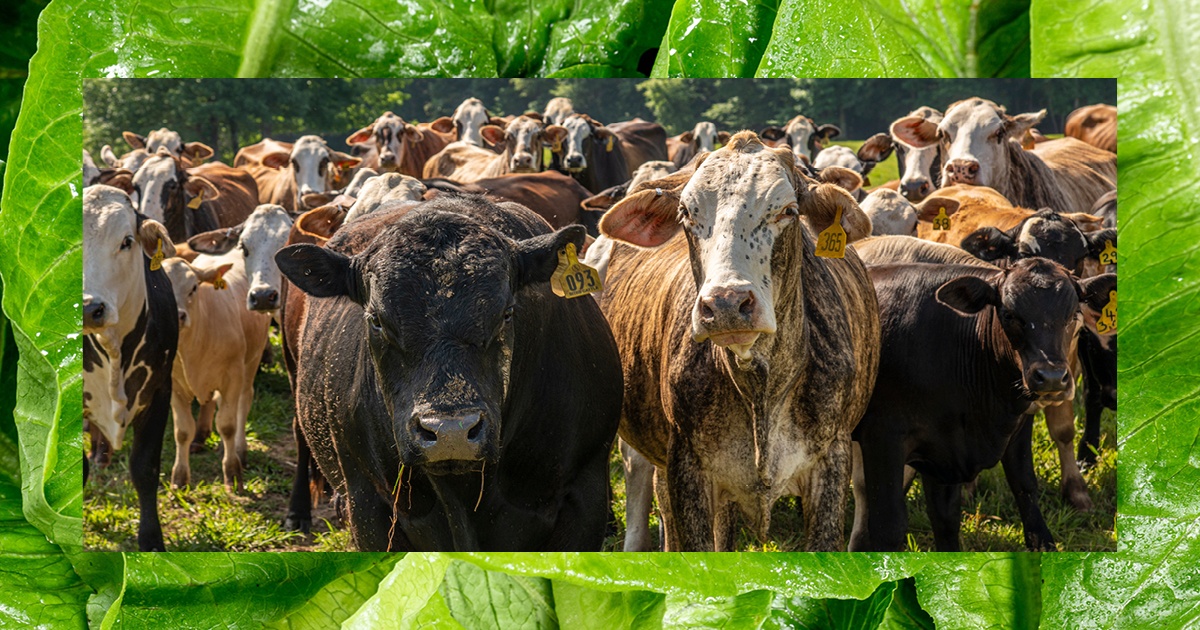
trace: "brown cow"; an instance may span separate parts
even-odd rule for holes
[[[692,130],[667,139],[667,145],[668,159],[675,164],[677,168],[681,168],[699,153],[712,151],[716,149],[716,145],[728,143],[730,136],[729,132],[723,131],[718,132],[715,124],[708,121],[697,122]]]
[[[133,176],[134,193],[131,197],[142,213],[163,223],[173,239],[181,242],[198,233],[239,224],[258,206],[258,191],[254,178],[243,169],[230,167],[216,161],[187,169],[181,158],[174,157],[164,148],[160,148],[157,154],[149,158]]]
[[[1075,138],[1101,149],[1115,153],[1117,149],[1117,107],[1105,104],[1095,104],[1082,107],[1072,112],[1067,118],[1065,125],[1065,136]]]
[[[256,144],[240,149],[235,157],[234,165],[245,169],[252,174],[257,182],[260,202],[279,205],[292,214],[305,210],[304,195],[324,193],[334,188],[339,180],[339,174],[358,166],[361,160],[348,154],[330,149],[323,139],[313,134],[300,137],[294,144],[265,139]]]
[[[799,495],[803,506],[806,550],[835,550],[843,547],[843,516],[851,455],[850,433],[867,406],[879,363],[879,326],[874,291],[863,265],[851,248],[842,259],[816,257],[816,236],[839,220],[848,242],[869,235],[871,223],[843,189],[811,180],[798,170],[790,150],[767,149],[753,132],[740,132],[726,146],[696,161],[696,170],[645,183],[606,214],[600,231],[620,243],[612,248],[605,290],[600,300],[621,352],[626,385],[620,436],[657,467],[657,492],[669,550],[731,550],[740,513],[761,537],[768,531],[772,506],[780,496]],[[858,177],[841,169],[828,169],[822,177]]]
[[[1023,150],[1020,140],[1028,130],[1042,120],[1046,111],[1008,116],[1003,107],[982,98],[972,98],[951,104],[939,124],[927,119],[905,118],[893,125],[893,131],[901,141],[915,147],[926,147],[940,142],[947,150],[946,162],[943,166],[943,185],[959,183],[990,186],[1017,205],[1038,208],[1047,207],[1062,213],[1086,212],[1098,198],[1115,187],[1116,169],[1115,156],[1072,138],[1037,144],[1033,150]]]
[[[461,183],[470,183],[483,178],[496,177],[512,173],[529,173],[538,172],[543,168],[542,151],[543,145],[554,145],[562,142],[567,137],[567,129],[556,125],[546,126],[538,119],[526,115],[518,117],[503,128],[493,125],[485,125],[481,130],[482,137],[488,142],[503,148],[500,154],[463,141],[451,143],[427,161],[424,167],[423,177],[428,178],[444,177]]]
[[[414,126],[388,110],[375,121],[352,134],[346,140],[347,144],[353,145],[373,141],[378,155],[378,164],[363,164],[380,172],[396,172],[416,178],[421,178],[425,163],[434,155],[455,140],[454,122],[449,118],[443,117],[431,122]]]

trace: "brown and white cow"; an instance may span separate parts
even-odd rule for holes
[[[850,433],[866,408],[878,365],[879,325],[873,287],[853,248],[842,259],[816,257],[816,235],[838,221],[849,242],[869,235],[871,223],[842,188],[808,179],[797,167],[791,150],[766,148],[753,132],[740,132],[724,147],[696,161],[696,170],[645,184],[611,209],[600,223],[602,233],[620,242],[612,249],[605,290],[600,300],[621,352],[626,385],[620,436],[656,466],[658,499],[665,525],[668,550],[731,550],[739,512],[761,537],[769,530],[771,507],[782,496],[800,496],[805,520],[805,550],[834,550],[843,547],[843,514],[851,458]],[[824,177],[858,177],[840,169],[828,169]]]
[[[817,126],[813,119],[802,115],[797,115],[786,123],[783,127],[771,126],[763,129],[761,133],[762,138],[771,146],[791,146],[795,159],[800,160],[806,160],[811,162],[829,141],[841,134],[840,128],[831,124]]]
[[[730,137],[729,132],[723,131],[718,132],[715,124],[709,121],[701,121],[696,124],[693,129],[667,139],[668,160],[674,163],[680,169],[699,153],[712,151],[716,149],[716,145],[727,143]]]
[[[164,226],[137,213],[126,191],[102,185],[85,188],[83,198],[83,414],[89,428],[101,434],[113,448],[121,449],[127,428],[134,431],[129,467],[140,508],[138,546],[141,551],[163,551],[164,547],[156,500],[163,438],[170,406],[172,367],[176,351],[178,330],[175,301],[166,274],[153,263],[155,256],[172,256],[175,250]]]
[[[167,259],[162,266],[170,278],[178,309],[179,329],[179,348],[174,365],[171,404],[175,425],[176,458],[172,472],[172,485],[183,488],[190,484],[189,453],[196,429],[192,408],[193,399],[203,407],[216,402],[215,425],[224,447],[222,466],[225,488],[240,492],[243,487],[243,470],[246,464],[246,422],[253,397],[253,382],[266,345],[270,315],[246,310],[244,301],[249,287],[244,258],[240,251],[231,251],[223,256],[199,255],[190,263],[178,258]],[[221,290],[213,284],[225,283]]]
[[[918,226],[922,222],[929,224],[944,209],[949,216],[958,210],[958,201],[945,197],[935,196],[915,205],[896,191],[884,188],[877,188],[860,201],[861,210],[871,219],[873,236],[893,235],[917,236]]]
[[[213,256],[223,256],[235,249],[240,253],[247,284],[243,305],[247,311],[270,312],[278,309],[281,303],[282,278],[274,259],[275,253],[286,245],[293,223],[291,216],[281,206],[273,204],[262,204],[241,224],[233,227],[200,234],[189,239],[188,246],[196,252]]]
[[[622,141],[612,129],[584,114],[575,114],[568,117],[561,125],[568,130],[568,136],[561,146],[561,151],[554,154],[554,166],[566,171],[588,190],[597,193],[612,186],[620,185],[630,178],[631,170],[621,147]]]
[[[1115,153],[1117,149],[1117,107],[1105,104],[1095,104],[1079,108],[1072,112],[1067,118],[1064,131],[1066,136],[1075,138],[1101,149]]]
[[[893,153],[894,143],[888,134],[878,133],[867,140],[856,151],[844,146],[832,146],[820,152],[813,161],[813,168],[819,170],[832,166],[836,166],[855,171],[862,179],[862,186],[870,186],[869,175],[878,162],[885,160]],[[849,191],[860,202],[866,194],[862,187]]]
[[[395,172],[421,179],[425,163],[434,155],[455,140],[453,122],[444,117],[433,122],[413,125],[388,110],[373,122],[350,135],[345,142],[351,145],[373,142],[378,156],[378,164],[363,164],[382,172]]]
[[[900,138],[897,126],[919,124],[921,119],[937,125],[942,121],[943,113],[931,107],[923,106],[912,111],[905,117],[894,121],[890,127],[889,132],[895,147],[899,177],[896,189],[912,203],[918,203],[939,187],[941,183],[941,168],[945,160],[945,148],[939,143],[920,148],[909,145]]]
[[[630,177],[643,164],[650,161],[668,161],[667,138],[666,131],[660,124],[643,120],[639,117],[631,120],[611,124],[607,127],[615,133],[620,142],[619,146],[624,156]]]
[[[1020,139],[1045,116],[1045,110],[1033,113],[1010,115],[992,101],[976,97],[954,103],[949,107],[940,123],[927,119],[905,118],[892,125],[898,138],[911,146],[924,147],[940,144],[945,148],[947,160],[942,169],[943,185],[960,183],[992,187],[1016,205],[1036,208],[1047,207],[1062,213],[1086,212],[1098,198],[1115,187],[1116,170],[1115,155],[1072,138],[1038,144],[1032,151],[1023,150]]]
[[[182,242],[194,234],[241,223],[258,205],[258,187],[253,177],[242,168],[232,168],[218,162],[189,168],[182,160],[171,155],[163,147],[149,159],[134,173],[132,198],[142,214],[164,224],[173,239]],[[198,197],[199,205],[193,209]]]
[[[253,145],[240,149],[235,157],[234,166],[246,169],[254,177],[258,187],[258,203],[281,205],[293,214],[306,208],[303,200],[306,195],[326,192],[335,188],[340,173],[358,166],[361,159],[332,149],[318,135],[301,136],[294,144],[265,139]]]
[[[146,136],[127,131],[123,132],[123,137],[132,150],[119,157],[115,155],[110,145],[103,145],[100,158],[111,167],[123,168],[135,173],[145,160],[158,153],[159,149],[165,149],[173,156],[179,158],[188,166],[196,166],[211,158],[214,153],[211,147],[203,143],[197,142],[184,143],[179,133],[164,127],[151,132]]]
[[[543,168],[542,153],[543,145],[559,145],[567,136],[567,129],[558,125],[545,126],[540,120],[527,116],[519,116],[503,128],[492,125],[485,125],[481,131],[482,137],[490,143],[504,149],[499,154],[484,148],[463,142],[451,143],[427,161],[424,167],[423,177],[428,178],[444,177],[460,183],[470,183],[480,179],[500,176],[511,173],[528,173],[539,172]]]
[[[486,148],[487,146],[481,132],[482,128],[486,125],[495,125],[503,128],[507,123],[489,113],[482,101],[477,98],[468,98],[457,107],[451,117],[453,123],[457,141]]]

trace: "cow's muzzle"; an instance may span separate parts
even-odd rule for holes
[[[513,173],[531,173],[536,171],[534,158],[532,154],[523,152],[514,155],[511,160],[510,169]]]
[[[250,311],[271,311],[279,308],[279,294],[277,290],[267,287],[252,290],[248,293],[247,304]]]
[[[946,174],[947,178],[951,184],[977,184],[979,178],[980,164],[977,160],[971,159],[956,159],[948,163],[946,169]]]
[[[901,183],[901,191],[904,197],[911,203],[917,203],[923,200],[932,192],[933,188],[931,183],[928,179],[920,178]]]
[[[583,171],[586,167],[586,162],[583,156],[579,154],[569,155],[565,160],[565,164],[568,171],[573,173]]]
[[[1026,388],[1042,402],[1057,402],[1072,399],[1074,395],[1074,384],[1072,376],[1065,364],[1046,362],[1031,365],[1024,377]]]
[[[485,415],[481,410],[466,410],[447,413],[430,412],[414,414],[411,425],[413,443],[422,454],[425,463],[432,464],[443,462],[473,462],[482,460],[484,456],[484,447],[487,434]]]
[[[751,359],[750,349],[763,332],[771,332],[765,322],[761,301],[750,286],[746,285],[730,287],[707,287],[702,290],[696,302],[693,317],[693,339],[698,342],[710,340],[717,346],[728,348],[742,361]]]

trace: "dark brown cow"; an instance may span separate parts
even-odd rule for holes
[[[842,188],[810,180],[796,166],[790,149],[767,149],[752,132],[740,132],[723,148],[695,161],[697,170],[646,183],[611,209],[601,222],[601,233],[614,241],[601,303],[620,347],[626,386],[620,436],[657,467],[657,492],[669,550],[727,550],[733,547],[739,513],[761,537],[768,531],[772,504],[782,496],[800,496],[805,520],[805,550],[839,550],[843,545],[843,514],[850,461],[850,433],[866,407],[877,370],[879,325],[873,287],[853,248],[841,259],[816,256],[816,236],[838,220],[848,242],[869,235],[870,222]],[[824,177],[858,177],[841,169],[827,169]],[[631,504],[644,504],[640,497],[630,497]]]
[[[378,155],[378,164],[363,164],[381,172],[395,172],[421,179],[425,163],[434,155],[455,140],[454,122],[446,116],[428,124],[412,125],[388,110],[371,124],[357,131],[346,139],[347,144],[367,143],[373,139]]]
[[[1117,149],[1117,107],[1105,104],[1096,104],[1078,108],[1068,116],[1065,125],[1065,135],[1075,138],[1101,149],[1115,153]]]
[[[639,118],[628,121],[610,124],[608,128],[614,132],[620,141],[620,147],[625,159],[630,178],[643,163],[651,161],[668,161],[667,142],[667,136],[665,130],[660,124],[646,121]]]
[[[243,169],[230,167],[216,161],[187,169],[181,159],[173,156],[164,148],[160,148],[158,153],[147,160],[133,176],[133,193],[131,197],[145,215],[163,223],[173,239],[182,242],[194,234],[239,224],[258,206],[258,190],[254,178]]]
[[[797,115],[786,123],[783,127],[771,126],[764,128],[761,133],[763,141],[770,146],[787,146],[792,148],[794,156],[797,161],[813,161],[819,152],[834,138],[838,137],[842,131],[837,126],[830,124],[817,126],[814,120],[806,116]]]
[[[620,185],[629,179],[631,174],[622,146],[622,141],[612,129],[584,114],[574,114],[561,124],[568,130],[568,138],[554,154],[553,168],[566,171],[588,190],[596,194],[609,187]]]

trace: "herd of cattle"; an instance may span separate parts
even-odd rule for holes
[[[498,118],[469,98],[449,117],[414,125],[389,112],[348,137],[349,155],[310,135],[291,143],[266,139],[238,151],[232,166],[208,161],[214,151],[167,129],[126,136],[131,152],[102,151],[102,168],[84,151],[84,415],[96,465],[134,433],[129,468],[140,501],[139,548],[164,549],[156,499],[167,413],[174,417],[174,486],[190,484],[189,457],[214,425],[223,446],[223,480],[233,492],[242,488],[247,418],[272,319],[281,327],[284,360],[295,397],[296,477],[285,525],[306,531],[311,523],[310,483],[323,476],[337,492],[356,548],[364,550],[598,550],[611,517],[608,463],[618,434],[627,484],[626,550],[657,549],[647,522],[656,499],[667,550],[731,550],[741,524],[765,538],[777,499],[798,496],[807,550],[843,550],[846,490],[856,497],[850,550],[902,550],[907,530],[905,491],[919,472],[938,550],[958,550],[962,488],[999,461],[1018,505],[1028,548],[1053,550],[1055,540],[1040,512],[1030,444],[1034,414],[1041,409],[1060,453],[1063,496],[1080,511],[1091,507],[1079,462],[1095,462],[1101,408],[1115,409],[1116,110],[1101,104],[1073,113],[1065,139],[1046,140],[1035,128],[1046,112],[1013,115],[981,97],[912,111],[854,151],[827,144],[840,130],[797,115],[784,126],[730,134],[705,121],[675,138],[646,120],[603,125],[559,97],[542,112]],[[601,277],[602,291],[567,300],[549,289],[572,245]],[[874,165],[896,151],[901,177],[865,192]],[[1073,399],[1078,376],[1086,386],[1086,431],[1076,454]]]

